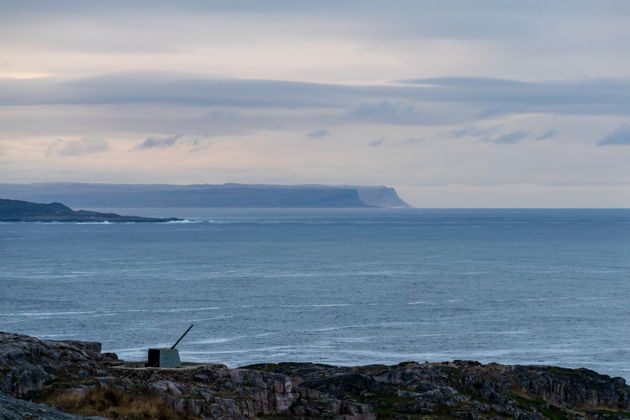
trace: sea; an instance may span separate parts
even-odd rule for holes
[[[630,379],[630,210],[358,209],[97,209],[133,215],[182,217],[186,221],[170,223],[0,223],[0,330],[50,339],[102,341],[103,349],[127,360],[145,360],[147,347],[170,347],[191,323],[194,327],[178,346],[183,360],[226,364],[231,367],[267,362],[303,361],[340,365],[395,364],[406,361],[433,362],[461,359],[512,364],[544,364],[587,369]]]

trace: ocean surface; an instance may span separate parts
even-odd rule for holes
[[[112,351],[129,360],[142,360],[148,347],[171,346],[191,322],[195,326],[178,347],[184,360],[214,362],[237,366],[261,362],[308,361],[343,365],[472,359],[487,362],[555,365],[586,368],[630,379],[630,210],[374,210],[111,209],[125,214],[186,217],[192,222],[159,224],[0,223],[0,330],[27,334],[43,338],[101,341],[105,351]]]

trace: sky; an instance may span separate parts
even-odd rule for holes
[[[478,1],[308,1],[284,0],[252,1],[136,1],[0,0],[0,182],[17,183],[56,181],[127,183],[220,184],[226,182],[291,184],[391,185],[413,206],[424,207],[630,207],[630,2],[624,0]]]

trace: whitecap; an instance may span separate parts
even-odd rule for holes
[[[203,339],[195,341],[189,342],[189,344],[218,344],[239,340],[248,337],[246,336],[238,336],[234,337],[225,337],[213,338]]]

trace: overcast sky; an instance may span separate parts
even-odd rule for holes
[[[420,207],[630,207],[630,1],[464,1],[223,1],[0,1],[0,182],[70,181],[132,183],[304,183],[389,185],[396,187],[403,198]]]

